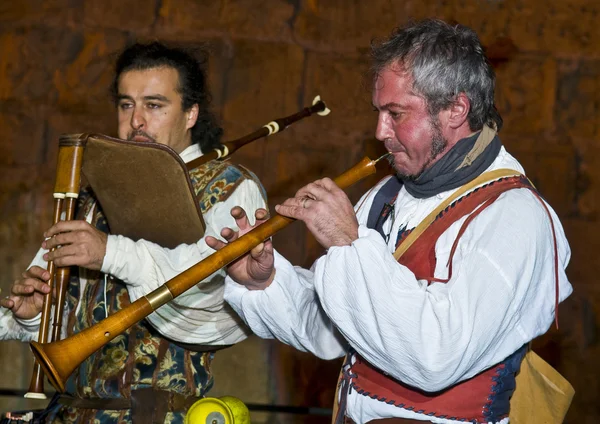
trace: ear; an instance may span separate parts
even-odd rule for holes
[[[447,114],[446,117],[448,126],[453,129],[458,129],[466,123],[468,124],[467,119],[470,109],[470,102],[468,98],[464,92],[462,92],[457,95],[455,100],[451,106],[446,110]]]
[[[186,113],[187,114],[186,129],[188,130],[190,129],[195,125],[198,118],[199,111],[199,107],[198,104],[194,104]]]

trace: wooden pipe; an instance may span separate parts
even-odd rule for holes
[[[316,96],[313,101],[312,106],[304,108],[300,111],[292,115],[282,118],[276,119],[268,123],[258,130],[235,140],[223,143],[221,149],[215,149],[204,154],[200,157],[187,163],[186,167],[190,170],[194,169],[203,164],[211,160],[225,158],[243,146],[262,137],[269,136],[283,130],[293,123],[311,115],[315,113],[321,116],[326,116],[331,112],[320,98],[320,96]]]
[[[75,203],[79,194],[81,165],[85,141],[85,137],[81,135],[60,136],[56,178],[53,196],[54,200],[53,224],[58,223],[65,207],[64,220],[72,220],[74,216]],[[50,277],[48,284],[51,290],[44,297],[38,334],[38,342],[43,343],[47,342],[50,328],[50,319],[53,323],[52,341],[59,341],[66,293],[70,271],[70,267],[55,267],[53,261],[49,261],[47,267]],[[23,397],[37,399],[45,399],[42,369],[39,363],[36,359],[33,365],[33,370],[28,391]],[[54,314],[52,314],[52,306],[54,302]],[[53,291],[56,295],[53,303]]]

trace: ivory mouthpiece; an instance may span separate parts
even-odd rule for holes
[[[320,116],[327,116],[331,111],[326,105],[324,101],[323,103],[325,106],[323,110],[316,113]],[[312,104],[314,105],[320,101],[321,101],[320,95],[318,95],[313,99],[313,103]]]

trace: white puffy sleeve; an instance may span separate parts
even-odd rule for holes
[[[226,284],[225,298],[257,335],[263,338],[275,338],[302,351],[308,351],[323,359],[333,359],[344,355],[347,345],[321,306],[313,285],[314,271],[292,266],[285,258],[275,251],[275,264],[276,272],[274,280],[265,290],[249,290],[227,277]]]
[[[0,340],[18,340],[28,342],[33,340],[37,341],[41,316],[41,314],[29,320],[24,320],[15,318],[11,310],[0,307]],[[47,268],[47,262],[43,258],[43,254],[48,251],[44,249],[39,249],[34,258],[27,269],[31,268],[33,266],[39,266],[43,268]],[[66,320],[62,322],[66,324]]]

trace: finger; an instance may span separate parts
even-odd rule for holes
[[[87,222],[82,220],[74,220],[70,221],[60,221],[49,229],[44,233],[44,238],[49,239],[61,233],[66,234],[74,232],[81,232],[85,234],[89,233],[93,231],[98,231],[92,226]]]
[[[273,260],[274,260],[272,243],[269,239],[254,248],[250,251],[250,255],[254,263],[253,267],[257,265],[260,269],[265,270],[273,267]]]
[[[49,293],[51,289],[49,285],[41,281],[33,279],[29,279],[27,280],[22,280],[17,283],[13,284],[11,288],[11,294],[15,296],[31,295],[36,291],[45,294]]]
[[[88,258],[89,257],[75,254],[71,255],[67,255],[65,254],[52,260],[57,267],[78,266],[82,266],[88,264]]]
[[[302,206],[286,204],[285,203],[281,205],[275,205],[275,211],[281,215],[295,219],[302,219],[305,215],[306,209],[302,208]]]
[[[10,309],[12,308],[13,304],[13,303],[8,296],[6,296],[0,300],[0,306]]]
[[[285,200],[282,205],[287,207],[291,207],[295,209],[299,214],[301,209],[307,209],[313,204],[318,201],[314,199],[307,196],[302,197],[292,198]]]
[[[38,266],[33,266],[30,268],[22,274],[23,278],[27,279],[28,278],[35,278],[39,279],[43,281],[48,281],[50,278],[50,273],[45,269]]]
[[[39,292],[43,294],[48,294],[51,290],[50,286],[47,282],[41,281],[37,279],[29,278],[31,279],[21,280],[21,284],[17,284],[20,285],[25,286],[29,286],[33,287],[34,290]]]
[[[299,204],[299,200],[297,200],[301,198],[292,197],[285,200],[281,203],[279,204],[281,205],[292,206],[296,206]]]
[[[273,250],[273,246],[271,237],[264,242],[264,246],[265,252],[272,252]]]
[[[225,239],[230,243],[238,238],[239,234],[238,232],[226,227],[221,230],[221,236]]]
[[[260,208],[255,211],[255,218],[257,223],[263,223],[269,216],[269,214],[267,210],[263,208]]]
[[[242,207],[238,206],[236,206],[232,208],[230,213],[233,218],[237,220],[240,219],[242,219],[246,216],[245,211]]]
[[[332,192],[333,191],[341,190],[337,184],[331,179],[326,177],[318,181],[317,184],[325,190]]]
[[[258,259],[263,254],[264,250],[264,243],[260,243],[260,244],[256,246],[250,250],[250,254],[253,259]]]
[[[227,245],[226,243],[211,236],[207,236],[206,235],[205,240],[208,246],[215,250],[219,250],[226,246]]]
[[[304,187],[297,192],[296,197],[306,197],[317,200],[320,200],[329,195],[329,191],[321,184],[321,180],[316,181],[318,182],[314,182]]]
[[[46,238],[42,243],[42,248],[49,250],[58,246],[63,245],[72,244],[78,241],[81,237],[82,233],[78,231],[72,231],[74,232],[60,233],[52,237]]]
[[[236,224],[236,225],[240,230],[244,230],[251,226],[250,225],[250,224],[246,213],[244,209],[238,206],[232,208],[231,213],[232,217],[234,217]]]
[[[306,193],[310,192],[316,188],[322,187],[321,180],[314,180],[316,181],[310,183],[306,185],[301,188],[296,192],[295,197],[301,197],[305,195],[306,195]]]
[[[65,261],[68,257],[76,257],[80,251],[79,247],[71,244],[66,245],[62,245],[58,248],[52,251],[47,252],[43,255],[43,259],[47,261],[53,261],[56,265],[65,266]],[[68,265],[76,265],[74,262]],[[61,264],[59,265],[59,261]],[[73,258],[71,259],[77,259]]]
[[[306,191],[307,187],[308,186],[304,186],[297,190],[297,191],[294,196],[295,197],[302,197],[302,194],[300,193],[304,193]]]
[[[35,290],[34,286],[31,284],[26,284],[22,282],[18,282],[20,283],[15,283],[11,288],[11,295],[16,296],[28,295],[32,294]]]
[[[60,221],[52,226],[44,233],[44,237],[52,237],[60,233],[74,231],[78,230],[82,230],[88,227],[90,225],[86,221],[80,220],[73,220],[69,221]]]
[[[254,247],[249,253],[252,259],[260,264],[265,265],[273,262],[268,259],[272,258],[272,245],[266,243],[268,242],[264,242]],[[266,247],[271,245],[271,248]]]
[[[310,198],[314,198],[314,197],[311,193],[309,186],[308,185],[304,187],[303,187],[296,192],[294,196],[296,198],[302,198],[306,197]]]

